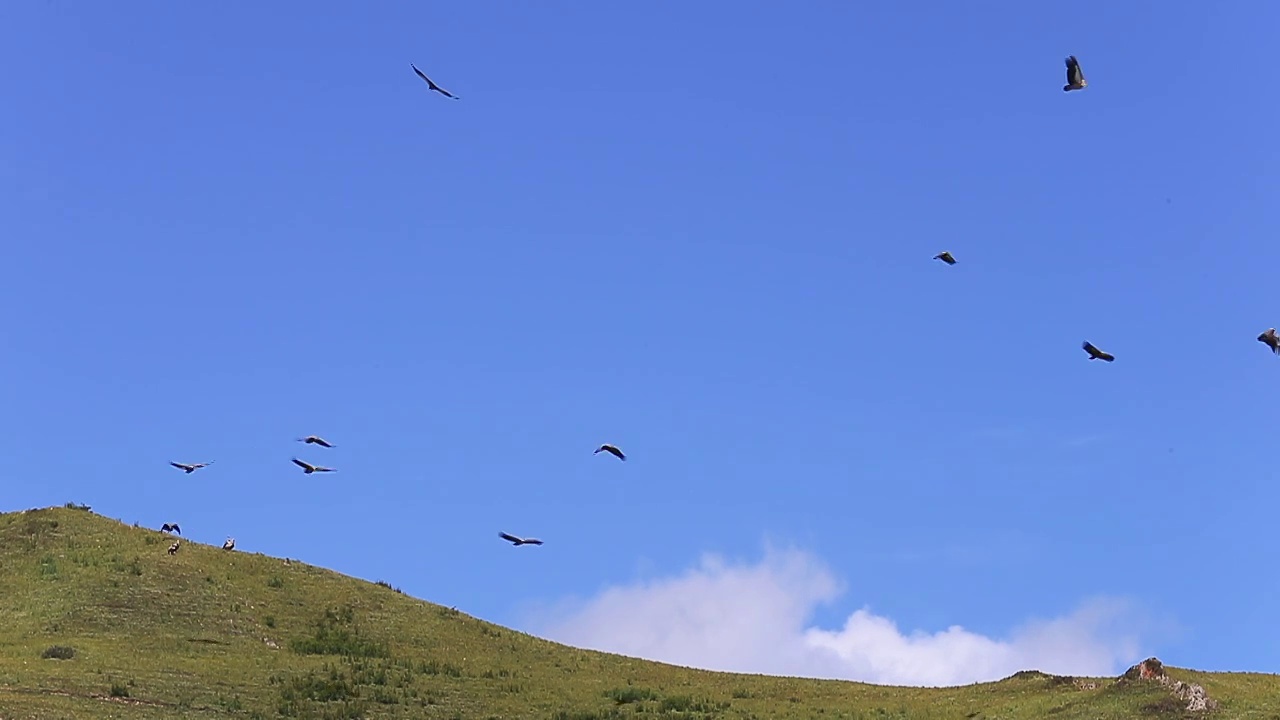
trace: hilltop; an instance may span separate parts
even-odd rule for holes
[[[109,718],[539,718],[569,720],[640,717],[669,718],[1059,718],[1179,718],[1193,715],[1173,692],[1173,680],[1200,684],[1218,705],[1211,718],[1280,716],[1280,676],[1242,673],[1206,673],[1166,667],[1170,680],[1056,677],[1029,670],[997,682],[942,689],[906,688],[701,671],[564,646],[472,618],[458,611],[406,596],[384,583],[373,584],[303,563],[184,541],[178,553],[169,556],[170,536],[73,508],[48,508],[0,515],[0,719]]]

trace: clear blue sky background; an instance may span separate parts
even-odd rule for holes
[[[0,4],[0,275],[0,450],[6,511],[76,500],[131,523],[180,522],[192,539],[303,559],[511,624],[522,606],[686,568],[703,550],[756,558],[765,538],[814,551],[854,587],[816,622],[836,623],[864,602],[908,628],[964,627],[996,635],[1027,616],[1061,614],[1092,593],[1131,595],[1185,629],[1157,648],[1168,663],[1212,669],[1280,670],[1280,631],[1275,624],[1276,403],[1280,364],[1254,336],[1280,321],[1274,269],[1280,262],[1274,42],[1280,6],[1266,3],[1024,2],[362,3],[76,3],[54,0]],[[1079,56],[1091,87],[1063,94],[1065,55]],[[498,529],[543,537],[545,547],[512,549],[495,537]],[[294,453],[340,472],[307,478],[288,462]],[[1117,354],[1113,365],[1086,361],[1082,339]],[[409,62],[463,99],[428,93]],[[169,460],[218,462],[189,477],[167,466]],[[608,440],[630,454],[626,464],[591,451]],[[334,441],[332,451],[292,442],[310,432]],[[930,259],[945,248],[960,260],[953,268]]]

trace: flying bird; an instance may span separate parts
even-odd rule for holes
[[[1081,90],[1085,88],[1088,84],[1081,69],[1078,61],[1074,55],[1066,58],[1065,62],[1067,69],[1067,83],[1063,88],[1064,91]]]
[[[602,444],[598,449],[593,452],[593,454],[597,454],[603,451],[612,454],[622,461],[626,460],[625,454],[617,447],[611,444]]]
[[[181,534],[178,524],[174,523],[175,524],[164,523],[160,531],[163,532],[175,532]]]
[[[1100,359],[1110,363],[1115,360],[1114,356],[1097,348],[1097,347],[1086,341],[1082,343],[1082,347],[1090,356],[1089,360]]]
[[[543,541],[536,538],[522,538],[500,531],[499,536],[503,539],[512,543],[514,547],[526,544],[535,545],[542,545]]]
[[[1280,337],[1277,336],[1276,328],[1270,328],[1257,337],[1257,340],[1271,348],[1274,353],[1280,354]]]
[[[453,95],[436,84],[412,63],[410,64],[416,74],[428,84],[429,89],[440,93],[448,97],[456,100],[461,98]]]
[[[314,472],[331,472],[335,469],[311,464],[296,458],[292,458],[292,462],[302,468],[305,474],[311,474]]]
[[[184,470],[188,475],[198,469],[206,467],[214,463],[216,461],[209,461],[211,462],[192,464],[188,464],[173,462],[169,463],[176,468]]]
[[[932,258],[936,260],[941,260],[948,265],[952,265],[956,264],[956,260],[949,251],[944,251],[936,255]]]
[[[228,537],[221,548],[225,550],[230,550],[234,549],[235,545],[235,541],[233,537]]]
[[[319,436],[311,435],[302,438],[298,438],[297,441],[306,443],[307,444],[315,444],[327,448],[332,448],[334,446]]]

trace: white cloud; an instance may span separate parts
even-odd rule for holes
[[[1025,668],[1060,674],[1098,676],[1116,674],[1143,656],[1135,631],[1137,612],[1127,601],[1101,597],[1084,602],[1072,613],[1049,621],[1028,621],[1004,638],[986,637],[955,625],[936,632],[902,632],[891,619],[874,614],[865,607],[854,612],[838,630],[809,626],[814,609],[839,597],[844,587],[819,560],[804,552],[767,550],[759,564],[731,564],[716,555],[705,555],[698,566],[677,577],[607,589],[589,600],[566,606],[534,625],[536,634],[567,644],[711,670],[844,679],[899,685],[952,685],[1000,679]]]

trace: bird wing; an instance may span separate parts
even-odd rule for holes
[[[1079,62],[1073,54],[1066,59],[1067,73],[1067,78],[1068,84],[1075,85],[1080,85],[1083,80],[1083,74]]]
[[[618,448],[614,446],[607,446],[605,451],[609,452],[617,457],[621,460],[625,461],[626,457],[624,453]]]
[[[1096,356],[1099,350],[1089,342],[1085,341],[1082,345],[1083,349],[1092,356]]]
[[[315,444],[328,448],[334,447],[330,443],[321,438],[317,436],[313,438]]]
[[[170,466],[171,465],[176,468],[186,470],[191,467],[191,466],[180,463],[174,462],[170,462]]]
[[[304,469],[313,469],[314,471],[314,466],[307,463],[296,458],[292,458],[292,462],[300,467]]]
[[[521,538],[514,536],[505,532],[500,532],[499,534],[500,538],[513,543],[518,543],[523,542]]]
[[[420,70],[411,62],[411,66],[416,74],[422,79],[427,82],[429,86],[433,84],[431,80]]]
[[[176,523],[171,526],[172,530],[180,534],[181,534],[181,531],[178,525]]]
[[[524,543],[527,544],[542,545],[543,541],[539,539],[535,538],[529,538],[524,540]]]

